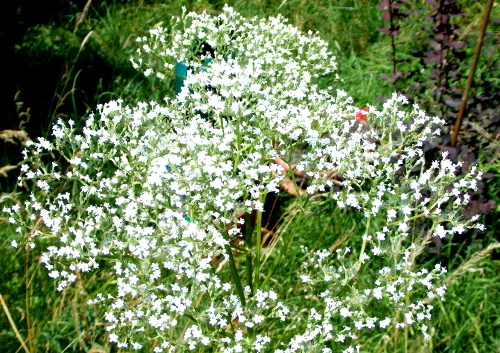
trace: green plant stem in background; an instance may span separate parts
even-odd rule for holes
[[[231,245],[226,244],[224,247],[229,260],[230,269],[236,288],[239,298],[244,308],[245,306],[246,308],[246,301],[244,292],[236,264],[234,260],[233,252],[230,246]]]
[[[11,315],[7,305],[4,300],[3,296],[0,293],[0,303],[14,332],[22,347],[25,351],[26,353],[30,353],[30,351],[27,346],[25,342],[21,336]]]
[[[361,263],[364,263],[364,258],[366,246],[368,242],[368,233],[370,229],[370,223],[371,217],[368,217],[365,228],[366,230],[363,237],[364,238],[362,244],[362,245],[359,256],[359,260],[357,260]]]
[[[255,239],[253,243],[255,244],[254,281],[254,287],[259,290],[261,280],[260,278],[262,250],[262,211],[258,210],[257,212],[255,229],[254,230],[255,235]],[[263,205],[265,204],[266,194],[261,194],[259,197],[259,202]]]
[[[35,349],[34,346],[35,342],[34,327],[33,322],[31,316],[31,310],[32,288],[31,283],[34,276],[34,272],[30,274],[30,264],[32,260],[31,254],[31,250],[29,246],[25,246],[25,260],[24,264],[25,272],[25,303],[26,319],[28,334],[28,344],[32,353]]]
[[[462,121],[463,116],[467,107],[467,102],[469,94],[470,89],[472,85],[477,65],[480,55],[491,11],[493,4],[494,0],[488,0],[488,1],[485,7],[484,14],[479,35],[476,46],[472,63],[466,85],[464,90],[454,128],[451,141],[451,146],[455,148]]]
[[[247,283],[250,288],[252,296],[254,293],[253,273],[252,258],[252,253],[251,251],[253,247],[252,237],[255,229],[252,224],[252,215],[249,213],[245,213],[245,229],[246,229],[245,233],[246,253],[247,279]]]

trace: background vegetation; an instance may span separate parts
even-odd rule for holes
[[[458,111],[458,106],[469,72],[485,8],[485,1],[409,1],[343,0],[333,1],[271,0],[219,1],[215,0],[175,1],[71,1],[55,0],[49,3],[8,2],[1,13],[0,46],[4,61],[0,105],[2,116],[0,120],[0,199],[21,202],[24,194],[15,187],[22,147],[27,138],[49,137],[51,124],[56,118],[73,119],[78,125],[96,105],[120,97],[128,103],[144,100],[160,101],[165,96],[174,96],[173,83],[146,78],[132,68],[129,59],[135,50],[135,37],[146,35],[149,28],[169,25],[170,18],[181,14],[183,5],[187,10],[218,12],[226,2],[246,16],[269,16],[282,14],[293,24],[305,31],[318,31],[337,55],[343,87],[360,107],[379,104],[396,89],[449,122],[450,133]],[[435,308],[430,342],[415,339],[409,348],[409,352],[500,352],[500,257],[488,245],[498,240],[500,180],[499,142],[500,124],[500,79],[498,67],[500,60],[500,6],[494,4],[492,11],[458,145],[451,148],[449,134],[445,134],[437,148],[449,150],[454,158],[469,164],[478,162],[487,174],[481,189],[472,199],[470,213],[481,213],[488,230],[482,233],[466,233],[459,239],[448,239],[428,251],[427,261],[447,264],[450,274],[446,299]],[[95,278],[78,280],[76,286],[59,293],[40,261],[40,249],[26,250],[10,247],[15,233],[5,218],[0,229],[1,269],[0,352],[111,352],[101,315],[86,303],[92,292],[112,279],[104,268]],[[303,245],[313,246],[326,236],[341,239],[350,236],[354,216],[340,214],[333,209],[322,209],[301,220],[301,237],[291,247]],[[364,350],[376,352],[398,351],[400,346],[391,343],[395,337],[374,337],[372,346]]]

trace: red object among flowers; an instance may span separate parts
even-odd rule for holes
[[[366,125],[368,124],[366,118],[368,114],[368,109],[366,108],[359,108],[357,112],[356,113],[355,118],[356,122],[364,126],[368,126]]]
[[[366,119],[367,113],[368,113],[368,109],[366,108],[360,108],[356,114],[356,118],[357,120],[362,119]]]

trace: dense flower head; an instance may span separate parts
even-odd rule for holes
[[[209,62],[223,62],[229,59],[236,60],[239,65],[258,74],[262,70],[270,74],[260,77],[275,83],[282,82],[286,78],[302,79],[302,74],[314,77],[336,71],[336,61],[329,51],[327,43],[311,32],[304,34],[295,27],[286,23],[285,19],[281,16],[264,19],[256,18],[246,19],[226,5],[218,16],[207,14],[186,13],[181,19],[175,19],[172,29],[158,27],[150,30],[150,37],[139,38],[139,42],[144,44],[138,49],[139,57],[131,61],[137,66],[146,65],[145,72],[163,77],[167,71],[172,69],[178,61],[198,71],[204,69]],[[267,82],[260,82],[263,86]]]
[[[475,226],[474,220],[462,220],[459,210],[469,202],[467,192],[475,189],[480,174],[474,171],[459,180],[456,174],[458,166],[444,156],[428,165],[424,155],[424,144],[440,131],[441,120],[427,116],[418,106],[410,106],[404,97],[395,95],[379,109],[372,106],[360,111],[343,90],[319,89],[317,78],[335,71],[335,58],[328,52],[326,43],[311,33],[303,34],[279,17],[267,19],[245,19],[226,6],[220,15],[186,13],[178,22],[183,31],[154,28],[150,37],[140,39],[139,59],[133,60],[137,67],[164,78],[178,61],[189,67],[177,98],[126,107],[120,99],[99,106],[80,131],[69,122],[58,121],[53,128],[53,141],[42,139],[28,144],[20,185],[33,182],[37,190],[21,205],[4,209],[27,243],[33,246],[46,237],[53,240],[41,259],[61,291],[82,275],[106,266],[111,268],[115,281],[90,301],[104,308],[109,340],[118,346],[141,351],[146,345],[154,352],[178,352],[212,347],[223,352],[329,352],[332,345],[347,353],[359,350],[358,341],[365,331],[416,325],[426,336],[434,297],[442,297],[445,287],[438,282],[445,269],[437,265],[433,270],[416,269],[415,259],[432,237],[447,237]],[[307,260],[302,263],[290,288],[273,288],[264,274],[252,283],[240,283],[236,257],[256,260],[255,272],[263,265],[259,254],[249,243],[234,250],[234,242],[244,243],[239,225],[246,223],[240,215],[264,211],[264,195],[278,192],[281,181],[299,172],[310,181],[301,207],[330,200],[340,209],[350,209],[364,216],[366,229],[355,254],[349,246],[311,251],[304,247],[302,251]],[[294,305],[295,288],[317,294],[307,307]],[[357,278],[367,265],[378,275],[362,288],[356,288]],[[57,150],[65,160],[46,165],[40,155]],[[395,311],[393,317],[379,317],[376,309],[382,305]],[[425,219],[418,235],[412,231],[413,222]],[[286,256],[273,256],[284,267],[288,266]],[[287,330],[272,332],[281,322]],[[277,240],[274,252],[286,246]]]

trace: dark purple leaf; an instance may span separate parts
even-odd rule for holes
[[[449,19],[450,15],[448,14],[443,14],[445,13],[441,14],[437,16],[437,20],[442,23],[448,23],[449,21]]]
[[[456,109],[458,109],[460,105],[461,101],[459,100],[454,100],[450,98],[445,100],[445,104],[450,107]]]
[[[386,27],[378,29],[378,31],[385,34],[392,35],[392,33],[390,29]]]
[[[434,48],[432,49],[439,50],[441,45],[441,44],[435,40],[434,39],[430,39],[425,42],[432,47]]]
[[[434,38],[435,38],[434,42],[439,43],[436,41],[442,42],[446,39],[443,33],[437,33]],[[435,47],[435,49],[437,49],[440,47]]]
[[[440,55],[437,53],[433,51],[429,52],[427,52],[425,60],[426,65],[427,64],[434,64],[432,63],[439,65],[441,60]],[[439,76],[439,73],[436,77],[435,75],[435,71],[437,70],[434,70],[429,76],[435,78]]]
[[[463,210],[463,213],[466,218],[471,218],[476,215],[481,214],[485,214],[494,209],[495,209],[495,203],[492,199],[487,201],[482,197],[481,196],[480,200],[472,200],[466,209]]]
[[[452,71],[448,73],[450,74],[449,75],[452,79],[457,80],[461,78],[462,76],[462,72],[458,71]]]
[[[402,78],[403,76],[403,72],[400,71],[393,74],[393,80],[396,81]]]
[[[390,81],[391,79],[391,77],[385,74],[381,74],[380,77],[381,78],[387,81]]]
[[[438,99],[442,96],[442,92],[439,87],[435,87],[433,90],[434,96],[435,94],[436,99]],[[439,70],[433,70],[436,71],[439,73]]]
[[[450,44],[449,42],[450,47],[457,49],[458,49],[462,48],[466,46],[466,43],[463,42],[453,41]]]
[[[389,0],[383,0],[379,3],[381,4],[377,6],[377,9],[379,9],[383,11],[387,11],[389,8]]]
[[[386,21],[390,21],[391,19],[391,13],[389,11],[385,11],[382,15],[383,20]]]

